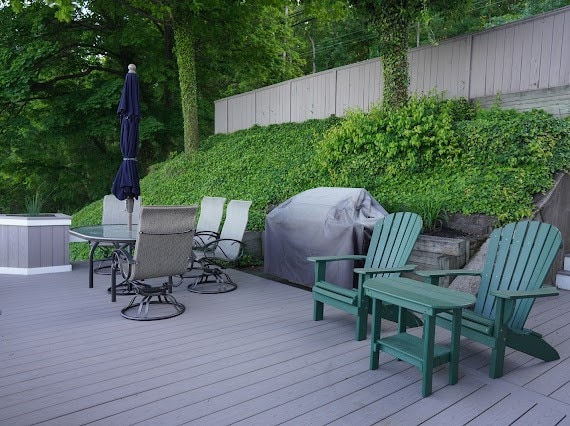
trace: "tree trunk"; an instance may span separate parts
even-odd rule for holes
[[[394,45],[390,51],[386,51],[382,56],[383,76],[384,85],[383,90],[383,106],[398,108],[403,106],[407,103],[408,97],[409,75],[409,66],[407,58],[407,30],[406,35],[402,37],[398,44]]]
[[[184,148],[185,152],[190,153],[199,149],[198,106],[196,71],[195,48],[195,41],[192,29],[191,20],[182,18],[175,19],[173,27],[176,48],[175,48],[179,74],[180,91],[184,132]]]
[[[406,10],[403,4],[399,2],[386,1],[384,4],[378,24],[381,57],[384,86],[383,91],[383,105],[387,107],[396,108],[404,106],[408,101],[409,67],[407,58],[409,29],[411,22],[412,10]],[[407,6],[411,9],[411,4]]]

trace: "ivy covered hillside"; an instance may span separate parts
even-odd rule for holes
[[[495,216],[503,223],[530,217],[534,209],[533,196],[550,190],[555,172],[568,170],[570,166],[570,120],[554,118],[540,109],[524,113],[494,107],[485,111],[463,100],[443,100],[434,95],[410,99],[406,107],[397,110],[374,108],[369,112],[351,111],[345,117],[251,128],[226,135],[215,135],[203,140],[198,152],[173,154],[169,160],[152,166],[148,174],[141,182],[143,205],[199,204],[202,197],[206,195],[253,201],[248,226],[248,230],[263,230],[267,209],[304,190],[319,186],[364,187],[389,211],[406,210],[418,212],[429,227],[441,213],[485,214]],[[100,223],[103,202],[97,201],[73,215],[73,226]],[[86,258],[86,252],[72,249],[75,258]]]

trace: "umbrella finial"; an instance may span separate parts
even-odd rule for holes
[[[129,64],[128,67],[128,72],[131,73],[135,73],[136,75],[136,65],[134,64]]]

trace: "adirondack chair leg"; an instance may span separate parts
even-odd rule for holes
[[[491,356],[491,363],[489,373],[489,378],[497,378],[502,377],[503,373],[505,351],[507,330],[507,322],[512,312],[514,302],[512,300],[498,299],[496,307],[495,328],[495,345],[492,349]]]
[[[537,333],[530,332],[526,333],[519,333],[510,329],[507,337],[507,341],[506,345],[516,350],[548,362],[560,359],[559,353]]]
[[[313,320],[318,321],[323,320],[324,312],[324,303],[316,300],[314,300]]]
[[[368,310],[367,306],[365,309],[359,309],[356,320],[356,340],[358,341],[365,340],[367,335]]]
[[[356,318],[356,340],[358,341],[365,340],[367,336],[367,328],[369,311],[370,301],[368,297],[364,295],[363,287],[360,281],[359,286],[357,293],[357,297],[359,298],[360,302],[357,303],[358,307]]]
[[[504,342],[497,341],[496,347],[492,349],[491,358],[491,363],[489,373],[489,377],[494,379],[502,377],[503,375],[504,360],[505,348]]]

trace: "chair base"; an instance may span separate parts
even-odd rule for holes
[[[203,294],[214,294],[230,292],[237,288],[237,284],[232,281],[228,274],[224,272],[221,268],[214,265],[208,265],[202,269],[202,273],[196,276],[186,277],[195,281],[188,285],[188,290],[191,292]]]
[[[99,266],[95,267],[94,268],[93,272],[96,274],[101,275],[108,275],[110,276],[112,272],[112,268],[111,259],[107,259],[99,261]],[[109,261],[109,264],[103,264],[104,261]]]
[[[179,302],[172,296],[168,294],[161,294],[145,295],[139,294],[134,297],[127,306],[121,309],[121,315],[127,319],[141,321],[147,321],[167,319],[177,316],[185,312],[185,305]],[[154,296],[158,300],[151,300]],[[151,304],[155,309],[150,309]]]

